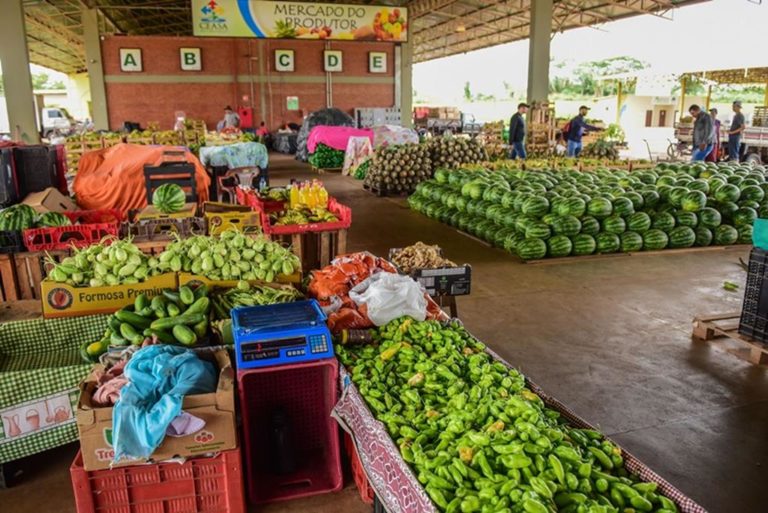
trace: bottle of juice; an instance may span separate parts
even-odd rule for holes
[[[299,189],[298,196],[298,202],[300,206],[307,206],[307,184],[306,182],[302,182]]]
[[[327,208],[329,195],[322,182],[318,182],[317,199],[318,197],[318,205],[323,208]]]
[[[314,209],[320,205],[319,190],[318,180],[313,180],[310,189],[310,208]]]
[[[290,201],[290,208],[295,210],[299,204],[299,183],[294,183],[290,185],[290,191],[289,195]]]

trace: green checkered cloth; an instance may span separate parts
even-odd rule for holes
[[[93,365],[83,362],[79,354],[79,347],[83,342],[99,340],[107,327],[106,316],[100,315],[47,320],[39,319],[0,324],[0,463],[11,461],[77,440],[77,432],[73,415],[66,421],[39,431],[10,437],[11,426],[6,424],[12,415],[4,416],[3,413],[27,405],[32,405],[49,398],[66,395],[74,413],[78,395],[77,385],[88,373]]]

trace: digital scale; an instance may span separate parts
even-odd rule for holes
[[[326,324],[327,317],[315,299],[297,302],[260,306],[236,308],[231,313],[237,365],[239,370],[298,363],[334,357],[334,353],[331,336]]]

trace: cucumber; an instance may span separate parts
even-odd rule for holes
[[[150,306],[150,302],[146,294],[142,293],[136,297],[134,302],[135,312],[141,312],[146,308]]]
[[[179,296],[182,303],[186,305],[190,305],[194,303],[195,299],[194,294],[190,288],[186,286],[182,286],[179,290]]]
[[[182,344],[188,346],[194,345],[196,341],[197,337],[194,331],[193,331],[188,327],[182,324],[178,324],[173,327],[172,333],[175,339]]]
[[[134,328],[142,330],[149,327],[152,321],[142,316],[132,312],[123,309],[118,311],[113,315],[119,320],[123,323],[127,323],[133,326]],[[128,305],[132,307],[134,305]]]
[[[195,300],[197,300],[208,295],[209,291],[208,286],[204,284],[199,285],[194,291],[194,296]]]
[[[208,323],[207,318],[199,323],[195,324],[192,329],[199,340],[203,338],[207,335]]]
[[[209,298],[205,297],[201,297],[201,298],[195,301],[185,312],[185,314],[206,313],[210,306],[210,302]]]
[[[177,325],[194,325],[206,320],[206,315],[199,313],[187,314],[174,317],[169,317],[153,321],[149,327],[154,330],[160,330],[169,329]]]
[[[182,312],[177,304],[170,302],[167,306],[167,312],[169,317],[175,317],[177,316]]]
[[[133,345],[139,345],[143,340],[143,336],[139,333],[136,330],[131,324],[126,322],[121,325],[120,330],[120,334],[128,341]]]
[[[138,311],[138,314],[142,316],[143,317],[154,317],[154,310],[150,307],[152,306],[148,306]]]
[[[112,333],[110,337],[110,345],[119,347],[128,345],[129,341],[124,338],[121,334],[118,327],[118,331]]]
[[[148,329],[150,330],[146,330],[151,334],[148,336],[156,336],[159,341],[165,344],[176,344],[177,342],[175,337],[169,333],[162,330]]]
[[[166,290],[163,290],[163,296],[168,300],[172,302],[177,304],[181,302],[180,297],[178,293],[168,289],[164,289]]]
[[[79,353],[82,359],[86,362],[93,363],[97,360],[88,353],[88,348],[93,343],[89,342],[83,342],[79,347]]]
[[[110,328],[114,331],[119,331],[121,323],[121,321],[117,319],[114,315],[110,315],[108,319],[108,324]]]

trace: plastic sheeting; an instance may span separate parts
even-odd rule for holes
[[[342,173],[344,175],[353,175],[361,165],[373,158],[374,152],[370,139],[366,137],[350,137],[347,145]]]
[[[347,149],[348,140],[352,137],[368,137],[372,143],[373,141],[374,132],[369,129],[359,129],[351,127],[317,125],[311,131],[307,143],[307,149],[309,154],[314,153],[317,145],[322,143],[331,148],[336,150],[343,151]]]
[[[231,169],[257,166],[264,171],[268,166],[268,152],[266,146],[257,142],[244,142],[225,145],[208,147],[204,146],[200,148],[200,160],[203,165],[216,167],[221,166],[225,166]]]
[[[393,125],[382,125],[371,128],[374,134],[374,146],[377,148],[381,146],[413,143],[418,145],[419,141],[418,133],[415,130]]]
[[[298,134],[296,156],[297,160],[307,162],[309,154],[307,148],[308,139],[312,128],[319,125],[332,126],[340,126],[355,127],[354,120],[348,115],[339,109],[331,108],[329,109],[323,109],[312,113],[306,117]]]
[[[143,168],[145,164],[157,166],[167,162],[165,153],[170,148],[166,146],[152,146],[121,144],[109,148],[85,153],[79,163],[79,169],[72,186],[78,205],[84,209],[116,209],[122,212],[143,208],[147,205],[145,180]],[[181,147],[172,147],[173,151],[184,151],[184,158],[187,163],[194,165],[196,174],[196,189],[199,202],[207,201],[210,179],[201,163],[191,152]],[[174,158],[173,162],[182,160]]]

